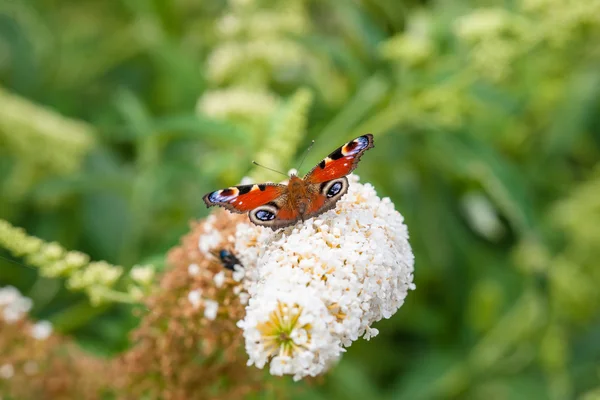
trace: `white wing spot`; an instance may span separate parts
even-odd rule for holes
[[[240,200],[238,204],[241,205],[244,203],[241,201]]]

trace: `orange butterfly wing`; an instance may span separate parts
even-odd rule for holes
[[[325,194],[319,193],[314,197],[310,203],[310,207],[308,209],[306,213],[305,218],[310,218],[310,217],[318,215],[327,211],[335,206],[335,202],[332,203],[330,208],[324,207],[328,199]]]
[[[362,155],[367,150],[374,147],[372,134],[366,134],[355,139],[345,144],[337,149],[313,168],[304,178],[309,183],[317,184],[340,178],[347,175],[355,169]]]
[[[221,206],[233,212],[240,213],[244,213],[266,204],[276,199],[286,192],[287,188],[285,185],[267,183],[269,184],[256,184],[235,186],[212,192],[205,195],[203,199],[207,207],[216,206]]]
[[[299,211],[286,207],[281,207],[283,208],[279,208],[279,210],[277,213],[277,219],[284,221],[296,221],[301,218],[298,212]]]

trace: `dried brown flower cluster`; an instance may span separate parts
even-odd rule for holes
[[[98,399],[113,381],[108,363],[85,354],[76,345],[56,334],[37,332],[36,325],[24,317],[16,321],[7,322],[0,317],[0,393],[8,398],[23,399]]]
[[[52,332],[51,324],[43,322],[35,324],[29,321],[26,314],[31,306],[31,300],[21,296],[15,288],[5,288],[0,299],[0,310],[5,319],[0,318],[0,393],[10,398],[29,399],[96,399],[104,397],[130,399],[237,399],[269,391],[277,398],[283,398],[283,392],[266,380],[263,371],[247,366],[248,357],[244,350],[242,331],[236,324],[244,317],[247,297],[241,282],[245,271],[236,265],[233,272],[225,267],[218,253],[221,249],[232,251],[236,228],[240,222],[247,222],[247,217],[219,210],[200,223],[192,224],[191,230],[168,255],[169,268],[162,277],[154,294],[145,301],[147,312],[134,332],[131,349],[115,360],[102,360],[86,354],[73,342]]]
[[[231,250],[236,225],[247,218],[224,211],[218,211],[207,219],[192,226],[189,234],[183,237],[180,246],[173,249],[168,256],[170,268],[162,278],[159,291],[146,302],[149,311],[133,335],[135,343],[130,351],[123,356],[120,368],[127,381],[125,391],[133,398],[194,399],[238,399],[249,393],[255,393],[264,386],[261,371],[246,366],[247,357],[243,351],[243,339],[241,330],[235,324],[243,317],[245,311],[238,295],[241,289],[240,283],[233,279],[232,271],[226,270],[217,255],[210,253],[222,248]],[[209,242],[210,250],[203,244]]]

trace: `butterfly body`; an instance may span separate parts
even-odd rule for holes
[[[301,219],[304,220],[304,216],[310,208],[310,206],[315,200],[318,193],[317,188],[313,185],[309,184],[302,179],[294,175],[290,177],[287,187],[287,199],[286,209],[297,210],[298,213]]]
[[[323,213],[335,207],[338,200],[347,192],[349,184],[346,176],[355,169],[360,158],[365,151],[373,147],[373,137],[370,133],[359,137],[349,142],[337,149],[319,163],[303,178],[293,175],[290,178],[287,185],[270,183],[235,186],[205,194],[203,199],[208,207],[218,205],[237,213],[248,213],[250,220],[255,224],[269,227],[274,230],[295,224],[299,220],[303,221]]]

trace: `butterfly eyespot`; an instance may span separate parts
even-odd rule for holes
[[[226,202],[231,200],[235,198],[241,191],[236,187],[232,187],[213,192],[208,196],[208,200],[214,203],[221,202]]]
[[[339,193],[342,189],[343,186],[341,182],[335,182],[328,190],[326,196],[329,198],[333,197]]]
[[[216,191],[212,193],[211,193],[208,198],[211,202],[217,202],[219,199],[219,193],[220,192]]]
[[[260,210],[256,212],[256,218],[262,221],[269,221],[274,219],[275,218],[275,214],[271,212],[264,210]]]

